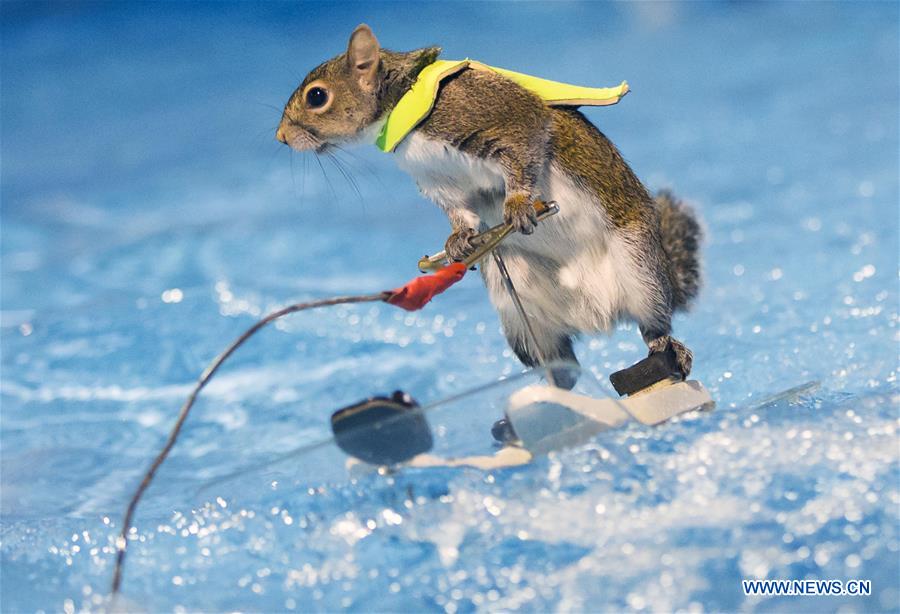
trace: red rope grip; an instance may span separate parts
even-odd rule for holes
[[[415,311],[424,307],[431,299],[462,279],[467,271],[467,267],[464,263],[455,262],[432,274],[418,277],[412,280],[402,287],[392,290],[384,300],[388,303],[409,311]]]

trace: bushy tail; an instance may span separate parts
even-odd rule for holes
[[[698,293],[701,281],[699,247],[703,233],[694,211],[675,197],[670,191],[662,190],[654,198],[659,214],[662,243],[671,264],[673,287],[674,309],[686,309]]]

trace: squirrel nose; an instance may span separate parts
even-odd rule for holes
[[[284,144],[288,144],[287,137],[285,132],[282,126],[279,127],[276,132],[276,139]]]

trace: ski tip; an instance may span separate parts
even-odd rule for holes
[[[751,406],[751,410],[765,409],[784,401],[794,401],[803,396],[809,395],[817,391],[821,387],[821,382],[817,380],[811,380],[802,384],[791,387],[780,392],[769,395]]]

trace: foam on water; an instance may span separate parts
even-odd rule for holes
[[[695,372],[717,399],[719,409],[652,429],[634,425],[521,468],[492,472],[433,468],[347,480],[338,451],[326,449],[197,493],[211,479],[268,459],[324,435],[321,416],[358,398],[403,387],[424,403],[522,369],[506,347],[477,276],[471,276],[420,313],[406,314],[384,305],[344,307],[290,318],[247,344],[208,389],[138,514],[125,577],[126,609],[463,611],[482,610],[898,610],[898,278],[898,9],[896,4],[614,5],[537,3],[521,5],[408,6],[409,23],[397,19],[398,5],[112,6],[49,14],[23,7],[3,11],[2,94],[2,493],[2,611],[104,610],[121,507],[165,435],[191,383],[208,361],[260,314],[294,300],[395,287],[415,274],[416,259],[441,247],[447,222],[378,151],[362,150],[342,159],[361,181],[358,197],[327,159],[328,185],[316,163],[270,142],[280,107],[307,68],[342,49],[347,32],[367,20],[387,47],[402,48],[442,42],[446,53],[571,82],[602,85],[628,79],[634,91],[617,107],[587,111],[653,188],[669,186],[695,204],[706,222],[705,289],[693,312],[676,320],[676,333],[695,353]],[[871,597],[749,598],[741,591],[741,578],[872,579]],[[644,351],[633,325],[610,337],[582,340],[576,348],[583,365],[601,381]],[[763,396],[813,379],[822,387],[760,407]]]

